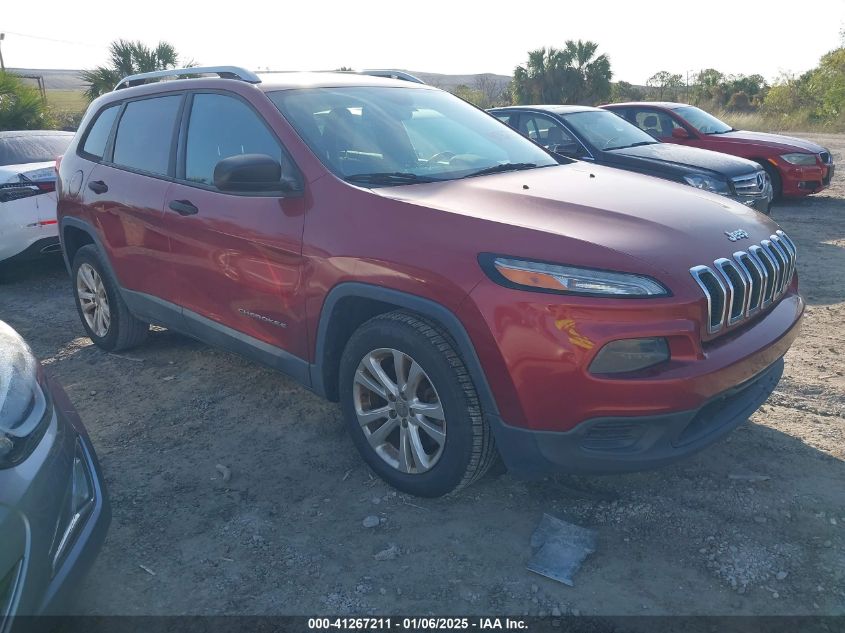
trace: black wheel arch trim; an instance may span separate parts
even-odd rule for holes
[[[461,321],[452,310],[430,299],[402,291],[360,282],[342,282],[330,290],[322,305],[316,335],[316,345],[314,362],[310,366],[312,391],[326,398],[325,369],[326,343],[328,339],[330,322],[336,306],[340,300],[352,297],[372,300],[393,305],[435,320],[443,326],[458,346],[458,350],[472,377],[486,413],[498,415],[498,408],[484,371],[473,344]]]
[[[72,267],[73,263],[68,254],[65,239],[65,232],[66,228],[70,227],[81,230],[89,236],[100,253],[105,254],[105,250],[95,228],[90,223],[75,217],[63,217],[60,222],[59,227],[59,238],[62,249],[63,258],[69,274],[72,274]],[[103,257],[103,264],[109,268],[115,279],[118,279],[111,264],[106,257]]]

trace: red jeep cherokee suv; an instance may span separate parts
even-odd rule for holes
[[[835,169],[831,151],[811,141],[775,134],[737,130],[697,107],[679,103],[639,102],[631,103],[608,104],[602,107],[615,113],[662,141],[702,148],[749,159],[761,165],[770,176],[775,198],[804,196],[821,191],[830,185]]]
[[[771,220],[742,205],[683,185],[553,156],[490,115],[447,93],[421,84],[343,73],[257,75],[227,66],[131,77],[92,104],[59,168],[60,232],[82,322],[93,342],[110,351],[139,344],[153,322],[258,360],[287,373],[320,395],[340,402],[354,442],[369,465],[393,486],[416,495],[439,496],[481,478],[498,453],[513,471],[614,472],[658,466],[703,448],[742,422],[766,399],[782,375],[784,354],[796,336],[804,305],[797,289],[795,245]],[[176,72],[222,75],[135,85]]]

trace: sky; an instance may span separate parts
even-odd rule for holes
[[[685,75],[710,66],[728,74],[761,74],[771,81],[783,73],[801,73],[815,66],[820,56],[839,45],[845,22],[845,0],[824,0],[803,8],[791,2],[706,0],[698,2],[651,0],[639,2],[552,1],[529,3],[480,2],[461,0],[426,0],[410,2],[374,0],[266,1],[240,0],[235,3],[145,0],[141,2],[38,0],[38,19],[21,3],[0,12],[0,32],[7,33],[1,49],[7,67],[34,68],[89,68],[105,63],[108,43],[118,38],[139,39],[150,45],[162,40],[172,43],[183,57],[208,65],[237,65],[251,69],[296,70],[332,69],[342,66],[357,68],[394,68],[451,74],[490,73],[509,74],[526,60],[528,51],[544,46],[562,47],[567,39],[593,39],[610,58],[615,79],[643,85],[659,69]]]

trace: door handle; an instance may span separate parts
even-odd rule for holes
[[[88,184],[88,188],[97,194],[102,194],[108,192],[108,186],[102,181],[90,181]]]
[[[189,201],[187,200],[172,200],[169,204],[169,208],[183,216],[194,215],[198,213],[198,208]]]

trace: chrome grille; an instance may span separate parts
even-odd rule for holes
[[[763,171],[760,171],[737,177],[732,179],[733,186],[735,191],[738,196],[756,196],[760,194],[765,190],[768,180],[768,175]]]
[[[745,251],[737,251],[729,258],[719,258],[713,262],[713,266],[701,265],[691,268],[690,273],[704,293],[707,300],[708,330],[711,334],[738,323],[770,305],[785,293],[795,272],[797,260],[797,250],[790,238],[779,229],[775,234],[757,244],[751,246]]]

